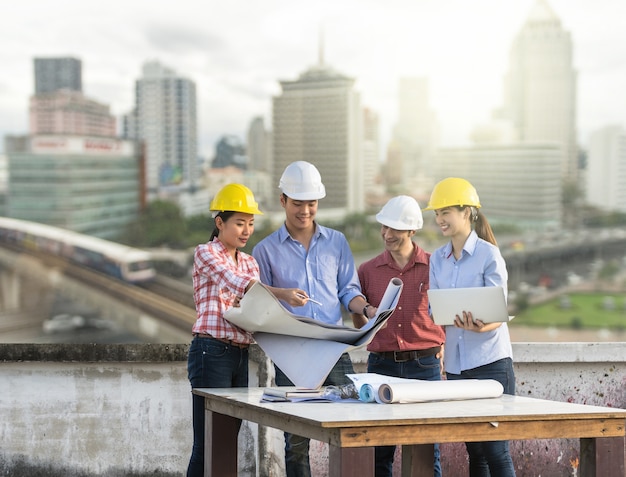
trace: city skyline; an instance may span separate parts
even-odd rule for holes
[[[443,146],[467,144],[472,128],[489,121],[492,111],[502,105],[502,80],[507,71],[511,45],[536,0],[462,2],[458,0],[421,1],[393,0],[388,2],[347,0],[338,4],[327,1],[311,3],[276,0],[249,3],[238,0],[214,7],[208,3],[186,0],[172,4],[139,0],[122,4],[116,0],[99,4],[65,1],[52,3],[27,0],[11,5],[7,14],[0,19],[0,33],[5,45],[2,55],[3,73],[0,79],[0,135],[26,133],[28,129],[28,98],[34,93],[33,64],[34,57],[73,56],[83,61],[83,90],[88,97],[111,105],[111,112],[118,118],[133,108],[134,84],[145,61],[157,60],[198,84],[199,153],[210,159],[219,136],[232,133],[244,139],[251,119],[262,115],[270,125],[272,97],[280,93],[279,80],[293,80],[318,61],[319,31],[322,26],[325,64],[356,80],[355,89],[361,94],[362,104],[380,114],[380,134],[385,149],[397,116],[397,90],[400,77],[415,76],[428,78],[431,88],[431,106],[440,121]],[[574,67],[578,74],[578,141],[585,146],[590,133],[609,124],[626,124],[626,41],[620,21],[626,11],[626,5],[616,0],[589,2],[547,1],[566,30],[571,33],[574,47]]]

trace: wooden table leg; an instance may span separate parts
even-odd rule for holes
[[[626,461],[625,437],[613,437],[609,438],[580,438],[580,451],[579,474],[586,477],[622,476],[626,475]]]
[[[242,420],[235,418],[205,410],[205,450],[204,473],[204,477],[237,477],[238,433]]]
[[[374,477],[374,447],[343,448],[332,445],[329,445],[329,477]]]
[[[402,460],[401,473],[402,477],[423,477],[421,476],[431,477],[434,473],[434,444],[423,444],[421,445],[408,445],[402,446]]]

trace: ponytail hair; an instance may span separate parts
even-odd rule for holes
[[[219,211],[214,217],[214,221],[217,217],[221,218],[223,222],[225,222],[236,213],[233,211]],[[214,228],[209,240],[209,242],[213,241],[219,234],[219,230],[216,225]]]
[[[495,236],[491,227],[486,217],[479,209],[474,207],[470,207],[471,213],[471,220],[474,224],[474,229],[477,233],[478,237],[496,246],[497,246],[497,242]]]

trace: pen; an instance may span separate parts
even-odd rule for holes
[[[322,303],[304,295],[299,293],[296,294],[296,295],[301,298],[306,299],[311,302],[316,304],[322,306]]]

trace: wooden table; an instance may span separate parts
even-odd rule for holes
[[[241,388],[215,389],[201,388],[192,391],[205,398],[206,419],[205,432],[205,476],[220,477],[237,477],[237,436],[240,419],[304,436],[329,444],[329,477],[373,476],[374,460],[373,445],[402,445],[402,477],[433,476],[433,443],[502,440],[520,440],[566,438],[580,438],[580,475],[586,477],[624,476],[624,445],[626,410],[568,403],[505,395],[500,398],[408,404],[384,404],[353,402],[313,403],[260,403],[263,388]]]

